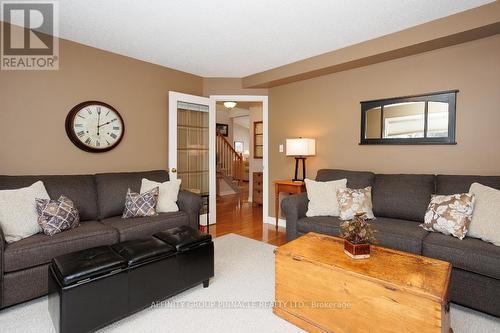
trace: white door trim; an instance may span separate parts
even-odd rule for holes
[[[263,108],[263,171],[263,223],[267,223],[269,204],[268,200],[269,196],[269,174],[268,161],[269,155],[268,116],[268,96],[248,95],[210,95],[210,110],[211,116],[209,120],[210,122],[210,131],[210,138],[213,138],[213,142],[209,143],[214,145],[210,147],[210,162],[211,164],[209,169],[210,179],[210,185],[212,189],[212,182],[216,184],[216,168],[215,144],[216,108],[216,102],[222,101],[249,102],[262,102]],[[210,212],[216,212],[216,203],[211,196],[210,205]],[[210,216],[212,220],[212,214]]]
[[[210,214],[209,218],[210,224],[215,223],[216,211],[215,212],[216,189],[216,180],[211,178],[211,172],[215,172],[215,130],[216,110],[214,105],[212,110],[212,104],[210,98],[170,91],[169,90],[168,101],[168,116],[169,120],[168,127],[168,171],[171,178],[169,179],[176,179],[177,177],[176,173],[171,172],[172,167],[177,167],[177,130],[172,130],[172,124],[177,124],[177,112],[170,112],[170,110],[177,110],[178,101],[182,101],[197,104],[209,106],[209,189],[209,203],[210,205],[209,210]],[[175,147],[175,149],[170,149],[171,147]],[[202,224],[207,222],[202,221]]]

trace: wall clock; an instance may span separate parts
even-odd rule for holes
[[[88,101],[79,104],[72,108],[66,118],[66,132],[71,141],[79,148],[85,151],[98,153],[108,151],[116,147],[122,139],[125,131],[123,119],[116,109],[110,105],[99,101]]]

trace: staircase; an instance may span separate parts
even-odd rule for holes
[[[243,180],[244,164],[242,154],[236,152],[232,146],[222,134],[217,130],[216,139],[217,172],[217,196],[221,195],[221,182],[225,182],[236,194],[240,192],[239,184]]]

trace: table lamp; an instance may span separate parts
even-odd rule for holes
[[[302,181],[305,179],[306,175],[305,161],[307,156],[315,156],[315,139],[307,138],[296,138],[294,139],[286,139],[286,156],[294,156],[296,161],[295,162],[295,175],[292,181]],[[302,179],[299,179],[298,176],[299,160],[303,161],[302,162]]]

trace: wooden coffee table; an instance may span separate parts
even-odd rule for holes
[[[275,305],[272,312],[309,332],[409,332],[421,333],[430,332],[451,332],[449,311],[448,288],[452,266],[448,262],[376,246],[372,246],[371,258],[356,261],[343,253],[343,239],[312,233],[308,234],[275,249],[276,262]]]

